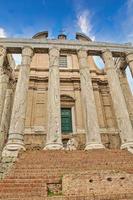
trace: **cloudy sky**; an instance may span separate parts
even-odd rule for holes
[[[133,0],[5,0],[0,0],[0,37],[31,37],[37,32],[44,30],[48,30],[51,38],[57,37],[58,33],[65,32],[68,36],[68,38],[73,39],[75,36],[75,32],[79,31],[85,33],[94,40],[99,41],[103,41],[121,43],[133,42]],[[128,74],[130,83],[133,88],[133,81],[129,73]]]

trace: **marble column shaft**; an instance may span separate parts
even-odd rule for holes
[[[11,111],[12,101],[13,93],[12,89],[7,89],[6,91],[6,95],[4,105],[2,117],[0,127],[0,150],[1,152],[3,148],[8,136],[9,127],[10,123]]]
[[[84,110],[85,115],[84,119],[86,120],[86,150],[91,149],[95,149],[104,148],[101,141],[100,131],[98,123],[98,119],[96,109],[95,101],[94,97],[93,88],[92,84],[90,71],[89,69],[88,56],[86,51],[81,49],[81,50],[78,51],[78,55],[80,71],[81,90],[81,93]]]
[[[105,63],[106,71],[111,94],[112,98],[113,104],[115,111],[117,121],[120,132],[121,142],[122,142],[121,147],[122,149],[127,148],[130,150],[133,146],[133,130],[127,109],[126,103],[122,91],[120,84],[120,83],[117,72],[116,71],[112,54],[109,50],[105,50],[102,55]]]
[[[133,127],[133,98],[131,90],[129,86],[128,79],[127,81],[127,76],[125,72],[125,69],[124,71],[120,69],[118,70],[120,82],[123,93],[126,103],[129,115],[132,125]]]
[[[17,156],[20,149],[25,149],[24,146],[23,139],[24,141],[24,129],[26,113],[27,104],[28,90],[29,81],[30,73],[30,66],[33,54],[33,51],[31,47],[24,47],[22,51],[22,60],[18,77],[13,105],[11,119],[9,133],[8,141],[6,146],[5,147],[2,155],[5,156],[13,156],[13,157]]]
[[[3,111],[4,103],[6,92],[7,87],[9,79],[8,75],[4,73],[4,60],[6,56],[6,49],[4,47],[0,47],[0,123],[1,121],[2,113]]]
[[[126,60],[129,66],[132,76],[133,78],[133,52],[131,53],[126,53]]]
[[[52,47],[49,51],[49,71],[48,90],[48,128],[46,141],[46,145],[44,149],[60,149],[62,148],[61,129],[61,115],[60,96],[60,86],[59,67],[59,49]]]

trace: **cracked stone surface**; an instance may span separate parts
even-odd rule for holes
[[[121,148],[124,149],[122,148],[132,149],[133,147],[133,130],[127,109],[126,103],[124,98],[120,84],[120,82],[115,68],[113,59],[112,54],[111,52],[107,50],[108,51],[103,52],[103,58],[106,66],[106,70],[109,84],[111,94],[114,108],[119,129],[120,129],[120,135],[122,143]]]
[[[84,111],[86,122],[86,151],[87,149],[100,148],[104,148],[104,147],[101,142],[100,130],[99,129],[98,120],[96,111],[96,107],[95,102],[93,90],[90,73],[87,58],[87,52],[84,50],[79,50],[78,52],[78,56],[80,68],[80,72],[81,88],[82,99],[84,107]]]
[[[59,50],[55,48],[51,48],[49,52],[49,74],[48,93],[48,130],[46,142],[46,149],[58,149],[62,148],[61,133],[61,123],[60,99],[60,87],[59,68]]]
[[[27,105],[27,99],[28,89],[29,79],[30,67],[31,59],[33,55],[33,50],[29,47],[25,47],[22,51],[22,61],[19,74],[18,80],[16,88],[15,95],[12,112],[10,125],[8,142],[7,143],[2,154],[4,156],[9,156],[11,153],[11,157],[12,156],[16,154],[11,151],[13,150],[17,151],[21,149],[22,148],[24,149],[23,139],[24,129],[25,118]]]

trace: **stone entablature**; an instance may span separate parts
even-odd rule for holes
[[[113,52],[113,56],[118,57],[124,55],[128,53],[132,53],[133,52],[133,48],[132,44],[119,44],[103,42],[85,41],[71,40],[62,40],[38,39],[24,39],[4,38],[0,38],[0,45],[6,47],[8,51],[8,53],[21,53],[24,46],[30,46],[34,49],[36,53],[44,53],[48,51],[48,49],[54,46],[55,47],[67,51],[71,52],[69,51],[74,52],[80,49],[80,48],[84,48],[87,50],[85,51],[90,51],[90,54],[93,55],[101,55],[101,52],[106,49],[111,50],[109,51]]]
[[[123,74],[118,72],[125,70],[125,64],[120,62],[116,66],[113,57],[117,57],[122,56],[127,65],[128,63],[132,74],[132,61],[133,49],[132,45],[122,44],[101,43],[89,41],[82,41],[82,39],[75,41],[64,40],[60,39],[54,40],[50,40],[45,38],[37,39],[0,39],[1,50],[0,59],[0,67],[1,71],[0,82],[0,96],[5,97],[0,99],[0,103],[1,107],[0,116],[4,114],[4,105],[8,107],[7,103],[12,106],[12,111],[8,110],[12,116],[8,123],[9,129],[7,142],[4,147],[3,156],[17,156],[19,150],[24,148],[28,145],[36,144],[46,148],[43,149],[58,149],[63,148],[62,140],[69,140],[73,138],[77,139],[81,146],[85,145],[87,149],[111,147],[113,143],[116,143],[115,147],[120,147],[120,138],[121,140],[121,148],[126,148],[132,152],[133,144],[133,132],[132,123],[133,109],[132,105],[133,99],[127,83]],[[16,90],[14,94],[13,106],[8,98],[11,93],[8,89],[9,77],[8,75],[5,87],[2,78],[2,72],[4,68],[4,63],[9,53],[22,53],[22,61],[20,67],[15,71],[16,77]],[[62,106],[67,108],[71,108],[72,118],[73,132],[68,135],[61,134],[61,112],[60,110]],[[100,55],[103,59],[106,67],[102,70],[98,69],[92,58],[93,55]],[[59,59],[62,54],[67,56],[67,68],[59,68]],[[72,103],[62,99],[63,96],[70,97],[73,99]],[[113,130],[110,135],[110,129]],[[6,92],[8,92],[6,97]]]

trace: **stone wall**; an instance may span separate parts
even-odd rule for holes
[[[48,71],[49,61],[48,54],[35,54],[32,61],[31,66],[30,79],[28,97],[28,102],[26,118],[25,125],[25,134],[24,139],[27,147],[39,146],[40,149],[45,145],[45,141],[47,132],[48,114],[47,102],[48,94]],[[99,126],[101,127],[102,140],[104,144],[107,148],[120,148],[120,140],[117,131],[117,125],[113,107],[108,85],[106,75],[103,71],[98,69],[92,58],[93,57],[88,56],[88,61],[90,65],[93,84],[94,95],[96,104]],[[61,98],[61,106],[73,107],[74,109],[73,133],[67,136],[68,139],[72,137],[76,137],[79,143],[79,148],[84,147],[85,141],[85,126],[84,122],[82,105],[80,81],[79,66],[78,60],[76,54],[68,54],[68,69],[60,69],[60,76],[61,84],[60,89],[61,95],[73,98],[73,104],[69,101],[67,102]],[[111,128],[111,134],[109,133]]]
[[[62,190],[64,195],[67,196],[76,196],[80,197],[85,196],[92,198],[95,198],[100,197],[97,199],[113,199],[113,197],[117,199],[118,196],[124,197],[128,190],[129,195],[132,191],[132,187],[133,175],[122,172],[108,171],[104,170],[104,171],[97,172],[97,171],[92,172],[74,174],[66,175],[63,176],[62,185]]]

